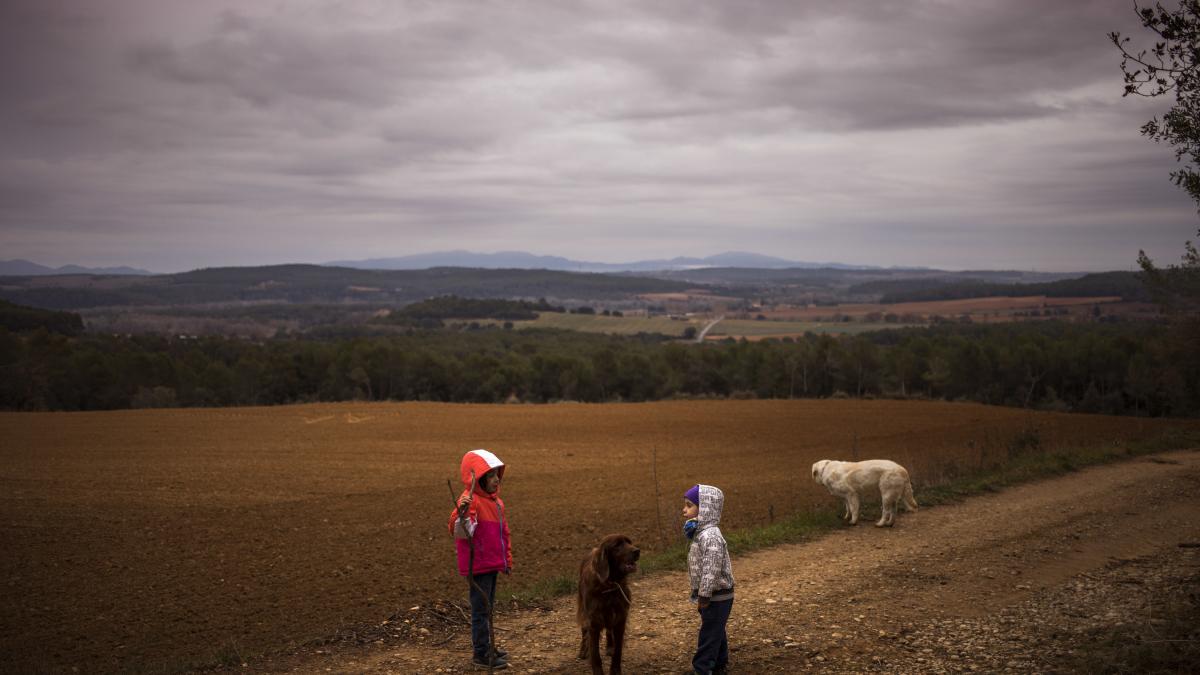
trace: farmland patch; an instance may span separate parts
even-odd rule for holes
[[[832,400],[774,401],[696,401],[592,405],[321,404],[268,408],[147,410],[94,413],[0,413],[0,573],[9,585],[0,608],[6,630],[0,641],[9,662],[47,670],[143,670],[210,657],[213,646],[234,644],[250,653],[302,644],[351,624],[382,620],[402,608],[441,598],[464,597],[446,524],[451,499],[446,487],[464,450],[486,446],[510,464],[502,490],[512,528],[516,569],[500,585],[501,596],[569,573],[597,538],[611,531],[626,531],[651,554],[676,541],[679,494],[701,480],[718,484],[727,491],[726,526],[732,532],[819,506],[826,509],[830,498],[807,475],[815,459],[889,457],[909,466],[918,490],[948,482],[961,472],[1002,464],[1018,453],[1100,443],[1118,444],[1196,422],[1039,413],[956,403]]]
[[[546,328],[618,335],[635,335],[639,333],[655,333],[676,337],[681,336],[689,326],[699,329],[702,324],[700,320],[671,319],[665,316],[641,317],[617,317],[598,314],[577,314],[542,312],[535,321],[513,321],[513,326],[518,329],[529,328]],[[485,323],[501,323],[496,320]]]

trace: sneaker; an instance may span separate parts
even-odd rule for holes
[[[486,669],[490,667],[486,657],[481,658],[477,657],[473,657],[472,661],[473,665],[476,669]],[[490,665],[491,668],[495,670],[502,670],[508,668],[508,663],[500,657],[498,655],[495,660]]]

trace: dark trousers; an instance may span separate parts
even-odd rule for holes
[[[729,656],[726,625],[732,609],[733,599],[710,602],[707,608],[700,609],[701,622],[696,651],[692,664],[694,671],[702,675],[710,675],[714,670],[727,667]]]
[[[489,603],[494,603],[497,576],[497,572],[474,575],[474,584],[469,583],[469,600],[471,608],[471,637],[474,657],[480,660],[487,660],[490,651],[489,630]]]

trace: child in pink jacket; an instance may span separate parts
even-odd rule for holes
[[[489,607],[494,603],[497,572],[510,573],[512,568],[511,545],[504,504],[498,495],[505,468],[504,462],[488,450],[476,449],[465,454],[461,460],[460,473],[464,488],[456,509],[450,513],[449,528],[456,539],[459,574],[468,578],[471,611],[473,664],[482,667],[489,666],[491,647],[489,635]],[[490,664],[493,669],[507,669],[506,652],[496,647],[495,658]]]

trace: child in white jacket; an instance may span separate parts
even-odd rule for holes
[[[718,526],[722,513],[724,497],[721,490],[713,486],[698,484],[689,489],[684,496],[685,535],[692,540],[688,554],[688,566],[692,600],[698,602],[701,619],[696,652],[692,661],[693,671],[701,675],[720,674],[726,672],[729,655],[726,627],[733,603],[734,591],[734,579],[726,542]]]

